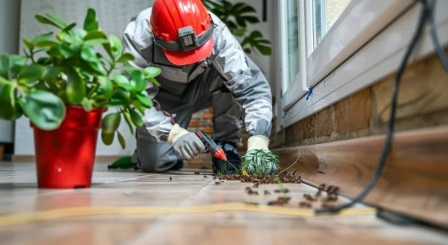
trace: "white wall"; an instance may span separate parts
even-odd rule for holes
[[[56,1],[52,0],[22,0],[20,26],[20,40],[24,38],[30,38],[38,34],[54,30],[49,27],[40,24],[33,18],[37,14],[51,13],[60,17],[69,22],[77,22],[78,26],[82,26],[87,9],[91,7],[96,10],[101,28],[107,33],[116,35],[121,38],[121,34],[129,20],[140,11],[152,5],[152,1],[148,0],[129,0],[125,1],[119,0],[79,0],[75,1],[69,0],[60,0]],[[15,155],[34,155],[34,147],[33,134],[27,118],[22,118],[16,121],[15,140]],[[104,145],[99,136],[97,148],[97,155],[131,155],[135,147],[134,135],[129,132],[124,120],[119,129],[126,139],[127,147],[123,150],[116,139],[111,146]],[[13,2],[13,0],[0,0],[1,1]],[[21,42],[20,47],[23,47]]]
[[[10,54],[18,52],[19,29],[20,7],[20,0],[0,0],[0,54]],[[0,143],[12,143],[14,134],[13,125],[14,123],[10,121],[0,120]]]
[[[44,26],[37,23],[33,17],[37,14],[51,13],[61,17],[68,22],[76,22],[81,26],[88,7],[93,7],[97,12],[101,27],[106,33],[120,36],[130,18],[145,8],[151,6],[153,1],[149,0],[79,0],[75,1],[67,0],[60,0],[56,1],[52,0],[22,0],[20,28],[20,39],[28,37],[32,37],[40,33],[48,32],[49,30],[43,28]],[[16,122],[15,145],[15,155],[34,155],[34,144],[32,131],[29,126],[29,120],[26,118],[22,118]],[[123,151],[116,140],[112,146],[106,146],[98,139],[97,155],[131,155],[135,147],[135,142],[134,137],[129,131],[125,123],[122,123],[120,130],[124,134],[127,144],[127,148]],[[274,83],[273,61],[270,56],[254,55],[250,56],[261,68],[270,82],[273,89],[275,88]],[[265,38],[272,40],[269,30],[272,30],[273,13],[276,6],[275,1],[268,1],[268,22],[263,22],[252,27],[260,30],[265,36]],[[262,15],[262,1],[258,0],[231,0],[235,2],[245,2],[253,6],[258,11],[258,16],[261,21]],[[11,1],[9,0],[0,0],[1,1]]]

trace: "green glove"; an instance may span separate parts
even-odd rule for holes
[[[262,176],[275,174],[279,170],[278,161],[279,163],[278,157],[274,154],[268,149],[269,139],[266,137],[257,135],[259,136],[251,136],[248,140],[248,148],[246,153],[243,157],[242,170],[242,175],[251,175]]]

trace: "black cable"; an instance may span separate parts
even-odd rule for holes
[[[315,212],[316,214],[323,213],[329,213],[338,212],[343,209],[348,208],[361,201],[366,196],[367,196],[374,187],[378,179],[381,174],[383,169],[386,162],[387,157],[390,152],[394,133],[396,110],[397,101],[400,81],[404,72],[412,52],[414,49],[420,37],[423,32],[424,25],[430,16],[429,10],[426,0],[420,0],[423,6],[422,7],[420,13],[419,21],[415,32],[412,38],[405,55],[402,60],[395,79],[393,86],[391,102],[391,107],[387,134],[384,147],[379,161],[375,170],[369,182],[363,191],[356,197],[352,199],[349,203],[343,204],[339,206],[326,208],[322,209],[316,209]]]
[[[439,39],[437,33],[435,22],[435,12],[436,0],[433,0],[432,3],[423,3],[428,9],[430,15],[428,19],[430,26],[430,33],[434,48],[439,57],[439,58],[445,69],[446,70],[448,71],[448,58],[443,48],[440,44]]]

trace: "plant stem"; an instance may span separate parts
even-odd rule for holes
[[[295,166],[295,164],[299,159],[301,155],[300,149],[299,148],[299,153],[296,160],[288,167],[285,169],[279,172],[277,175],[279,175],[283,172],[287,170],[293,166],[294,164]]]
[[[85,96],[89,99],[91,99],[92,96],[95,91],[96,93],[96,91],[99,86],[99,85],[98,83],[94,83],[91,88],[87,96]]]

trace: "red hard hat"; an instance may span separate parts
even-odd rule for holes
[[[213,34],[214,26],[212,19],[207,10],[200,0],[156,0],[152,8],[150,23],[154,38],[155,44],[161,47],[164,53],[170,62],[176,65],[189,65],[205,59],[210,55],[213,49]]]

